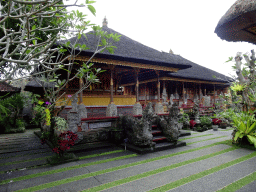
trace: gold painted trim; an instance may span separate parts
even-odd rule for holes
[[[115,65],[124,66],[146,69],[162,70],[163,71],[177,72],[180,69],[178,68],[177,68],[161,66],[146,64],[136,63],[124,61],[114,60],[111,59],[97,58],[96,57],[92,59],[91,62],[94,62],[108,64]],[[91,58],[87,56],[78,56],[80,55],[76,56],[75,60],[83,61],[87,61]]]

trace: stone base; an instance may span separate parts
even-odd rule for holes
[[[114,104],[109,104],[106,111],[106,116],[108,117],[112,117],[117,116],[117,106]]]
[[[155,113],[158,114],[164,113],[164,108],[162,104],[163,103],[156,103],[155,108]]]
[[[142,115],[142,105],[140,103],[136,103],[135,105],[134,103],[133,110],[133,115]]]
[[[80,118],[87,118],[87,110],[85,105],[83,104],[79,104],[78,107],[78,112],[80,116]]]

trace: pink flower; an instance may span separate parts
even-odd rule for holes
[[[68,95],[68,98],[71,98],[72,96],[73,95]]]
[[[47,105],[51,105],[51,103],[47,101],[47,102],[44,103]]]

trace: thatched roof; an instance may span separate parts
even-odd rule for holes
[[[191,67],[191,62],[178,55],[172,54],[167,54],[159,51],[155,49],[151,48],[131,39],[128,37],[106,26],[103,26],[102,29],[108,33],[118,34],[121,35],[120,41],[114,43],[113,45],[117,47],[114,51],[114,54],[110,54],[106,49],[103,53],[98,53],[95,57],[101,58],[112,59],[122,61],[127,61],[137,63],[147,64],[161,66],[171,67],[176,68],[183,69]],[[99,40],[93,33],[94,32],[90,32],[86,34],[87,38],[82,36],[78,43],[82,44],[86,44],[89,49],[81,53],[81,55],[91,55],[95,52],[97,44]],[[75,37],[70,39],[71,42],[74,42],[76,38]],[[63,43],[62,41],[57,44]]]
[[[175,73],[169,73],[168,76],[173,77],[188,79],[192,79],[197,80],[214,82],[227,83],[234,81],[233,79],[222,74],[207,68],[194,63],[193,63],[191,68],[187,69],[181,70]]]
[[[256,44],[256,1],[254,0],[237,0],[223,16],[220,20],[216,28],[215,29],[215,33],[222,39],[229,41],[244,41]]]
[[[0,96],[6,95],[7,93],[11,93],[7,95],[10,96],[11,94],[18,93],[21,91],[21,88],[14,87],[5,82],[1,82],[3,83],[0,83]]]
[[[48,83],[45,83],[37,79],[34,79],[30,81],[26,84],[24,91],[28,91],[39,94],[43,94],[43,89],[42,85],[44,85],[46,89],[47,88],[54,88],[56,84],[57,83],[52,82]]]

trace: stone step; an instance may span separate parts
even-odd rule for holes
[[[159,135],[161,136],[154,136],[153,138],[153,142],[165,141],[166,139],[166,137],[164,136]]]
[[[161,130],[157,129],[156,130],[152,130],[152,135],[159,134],[163,133],[162,132]]]
[[[156,129],[157,127],[157,125],[152,125],[152,129]]]

